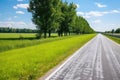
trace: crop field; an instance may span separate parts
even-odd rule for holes
[[[0,45],[2,43],[0,46],[9,46],[6,44],[9,44],[13,46],[16,44],[20,44],[27,45],[31,43],[36,44],[38,45],[35,45],[29,46],[17,49],[16,48],[14,49],[1,52],[0,53],[0,80],[33,80],[37,79],[43,75],[52,68],[58,64],[73,53],[82,46],[96,35],[97,34],[86,34],[84,35],[74,36],[58,38],[59,37],[53,38],[44,39],[38,40],[11,40],[13,41],[6,40],[0,41]],[[41,43],[43,44],[38,44]]]

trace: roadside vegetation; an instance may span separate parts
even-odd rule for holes
[[[53,33],[51,38],[43,39],[45,38],[40,39],[36,39],[35,36],[37,34],[33,33],[0,33],[0,52],[7,51],[8,50],[22,48],[30,46],[37,45],[48,42],[55,41],[68,38],[73,37],[73,35],[69,36],[59,37],[57,37],[57,34]]]
[[[15,28],[11,28],[6,26],[7,27],[2,27],[1,25],[0,29],[0,33],[35,33],[39,32],[35,29],[28,29],[24,28],[24,29]]]
[[[43,0],[45,1],[41,0],[30,0],[29,5],[28,12],[32,13],[32,20],[34,24],[35,24],[38,31],[38,33],[37,37],[40,38],[43,33],[44,37],[45,38],[46,38],[48,33],[48,37],[51,37],[51,33],[53,32],[57,32],[59,37],[64,35],[66,36],[71,34],[72,33],[81,34],[90,33],[94,33],[94,30],[92,29],[87,21],[87,20],[80,16],[77,16],[76,8],[77,8],[76,4],[72,3],[63,2],[62,0]]]
[[[120,33],[120,28],[115,29],[117,30],[113,29],[110,31],[105,31],[105,33]]]
[[[63,2],[62,0],[30,0],[29,3],[28,12],[32,13],[32,22],[36,25],[36,29],[35,30],[29,29],[17,29],[6,27],[0,27],[0,80],[33,80],[37,79],[45,74],[45,73],[58,64],[66,58],[71,55],[78,49],[95,36],[97,34],[90,34],[95,32],[90,26],[86,19],[85,19],[81,16],[77,16],[76,8],[77,8],[76,4],[72,3]],[[72,34],[78,34],[76,35],[72,36],[74,35]]]
[[[78,49],[95,36],[97,34],[84,34],[86,35],[75,36],[68,38],[55,41],[49,42],[46,43],[33,46],[24,48],[11,50],[3,52],[0,55],[0,80],[31,80],[36,79],[41,76],[43,75],[52,68],[58,64],[62,61],[69,56]]]
[[[120,44],[120,38],[114,37],[115,36],[106,35],[106,36],[119,44]]]
[[[37,33],[0,33],[0,37],[1,41],[3,39],[11,39],[11,40],[15,38],[16,40],[17,38],[20,39],[20,37],[27,38],[35,38],[36,34]]]

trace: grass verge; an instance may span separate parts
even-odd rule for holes
[[[54,41],[38,45],[24,48],[12,50],[10,51],[2,52],[0,55],[0,80],[34,80],[43,75],[52,68],[58,64],[62,61],[69,56],[78,49],[95,36],[97,34],[89,34],[85,35],[77,36],[61,40]]]
[[[120,38],[115,37],[107,35],[106,36],[119,44],[120,44]]]
[[[15,49],[22,48],[35,45],[43,44],[43,43],[55,41],[68,38],[73,37],[74,36],[63,36],[65,37],[61,37],[49,38],[45,39],[41,38],[43,39],[39,39],[27,40],[29,39],[23,40],[0,40],[0,52],[7,51],[8,50]]]

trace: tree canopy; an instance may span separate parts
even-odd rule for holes
[[[116,28],[118,29],[113,29],[110,31],[104,31],[107,33],[120,33],[120,28]]]
[[[117,28],[115,32],[116,33],[120,33],[120,28]]]
[[[28,11],[32,13],[32,20],[35,25],[36,23],[36,27],[38,30],[39,37],[41,37],[42,34],[44,34],[44,38],[48,37],[47,36],[47,32],[49,34],[49,38],[51,36],[51,32],[57,32],[59,36],[67,35],[74,32],[74,33],[78,34],[81,33],[79,34],[88,33],[93,33],[94,31],[89,25],[87,21],[82,17],[81,16],[77,16],[76,11],[77,6],[73,3],[68,4],[67,2],[64,2],[60,0],[30,0],[29,5]]]

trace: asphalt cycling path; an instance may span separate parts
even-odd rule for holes
[[[101,34],[99,34],[91,40],[85,45],[77,51],[68,59],[59,67],[44,80],[120,80],[120,45],[107,38]]]

